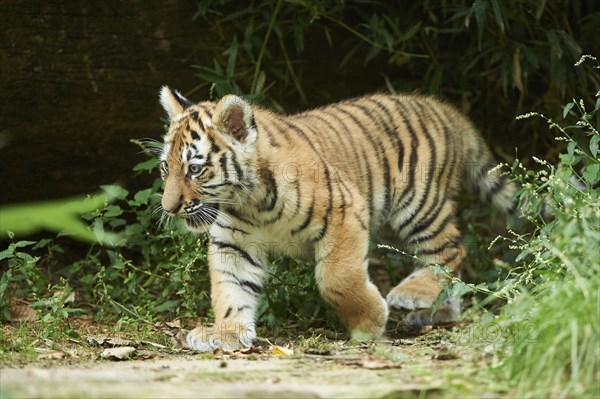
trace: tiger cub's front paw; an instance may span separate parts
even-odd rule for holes
[[[254,325],[244,325],[237,323],[223,323],[216,324],[212,327],[200,326],[189,332],[186,338],[186,342],[191,349],[200,352],[211,352],[220,348],[226,351],[234,351],[251,347],[253,341],[256,337]]]

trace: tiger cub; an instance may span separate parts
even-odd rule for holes
[[[208,258],[215,323],[212,328],[198,327],[187,335],[188,345],[196,351],[233,350],[251,346],[255,336],[255,313],[270,255],[286,255],[314,260],[316,281],[322,296],[348,328],[353,339],[364,340],[380,336],[384,332],[389,307],[412,310],[415,324],[430,324],[430,309],[444,285],[444,278],[433,274],[428,264],[443,264],[457,272],[465,255],[460,233],[456,226],[454,200],[464,177],[482,199],[507,212],[513,210],[515,187],[496,171],[490,151],[469,119],[452,107],[429,96],[376,94],[345,101],[293,115],[280,115],[252,104],[237,96],[227,95],[217,102],[193,103],[165,85],[160,92],[160,101],[171,121],[160,157],[160,168],[164,184],[162,207],[168,216],[181,216],[191,232],[209,232]],[[398,245],[415,253],[423,264],[383,298],[368,276],[368,240],[384,226],[392,230]],[[450,303],[451,311],[439,313],[438,322],[457,317]]]

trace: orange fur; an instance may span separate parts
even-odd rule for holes
[[[424,264],[443,264],[457,272],[465,255],[460,234],[454,223],[455,207],[454,197],[465,180],[486,200],[509,211],[514,187],[496,171],[488,172],[494,165],[490,152],[470,121],[451,106],[427,96],[376,94],[289,116],[283,116],[250,104],[237,96],[226,96],[215,104],[206,102],[192,105],[178,93],[163,87],[161,101],[172,120],[161,159],[165,189],[162,203],[166,212],[183,216],[193,231],[208,231],[213,250],[209,255],[213,304],[217,326],[223,326],[222,331],[193,330],[188,337],[188,344],[198,350],[247,346],[254,337],[254,314],[269,256],[275,253],[309,258],[316,263],[315,273],[320,292],[357,339],[377,337],[383,332],[389,306],[418,311],[431,307],[446,281],[425,268],[418,270],[392,290],[387,297],[387,305],[368,277],[368,242],[381,226],[390,225],[400,246],[417,254]],[[427,323],[420,316],[417,323]]]

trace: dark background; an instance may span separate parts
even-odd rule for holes
[[[97,1],[26,2],[1,1],[0,6],[0,25],[3,29],[0,44],[0,91],[2,96],[0,126],[9,143],[0,152],[3,161],[0,185],[1,202],[31,201],[95,191],[98,185],[127,180],[132,165],[140,160],[137,147],[129,142],[130,138],[158,137],[162,130],[160,119],[162,112],[158,105],[158,89],[164,83],[183,88],[193,87],[198,82],[190,70],[190,38],[197,44],[209,40],[201,25],[189,23],[197,5],[192,2]]]
[[[242,27],[240,20],[213,25],[211,19],[243,10],[250,2],[227,2],[219,14],[207,14],[194,19],[201,3],[190,1],[4,1],[0,2],[0,155],[2,162],[0,181],[0,204],[55,198],[96,191],[99,185],[117,182],[131,188],[137,188],[152,181],[149,176],[132,180],[131,166],[145,159],[130,139],[145,137],[159,138],[163,131],[162,110],[158,104],[158,90],[164,83],[176,88],[195,101],[208,100],[210,85],[199,77],[194,65],[211,66],[215,61],[225,65],[227,61],[223,51]],[[348,30],[322,20],[312,23],[312,30],[306,30],[300,68],[307,101],[302,101],[275,76],[268,76],[274,83],[273,93],[288,112],[385,88],[384,76],[403,87],[438,91],[425,85],[433,79],[422,60],[405,61],[380,51],[366,63],[364,51],[347,58],[351,47]],[[570,99],[570,92],[553,88],[551,84],[524,72],[527,96],[512,87],[507,92],[493,86],[480,91],[482,79],[494,82],[496,76],[485,77],[485,59],[471,72],[460,75],[460,81],[452,80],[453,57],[459,60],[466,45],[472,42],[476,33],[474,25],[464,37],[450,41],[436,40],[434,50],[445,63],[446,88],[461,86],[461,92],[439,92],[471,114],[497,152],[510,159],[518,146],[521,154],[551,155],[556,152],[551,138],[540,139],[538,131],[526,131],[524,125],[514,128],[514,116],[530,109],[543,98],[553,105],[552,113],[560,114],[560,106]],[[559,2],[554,6],[566,8],[573,27],[578,28],[577,19],[590,14],[597,16],[598,2]],[[350,26],[359,27],[369,10],[365,5],[360,13],[344,9],[343,20]],[[442,24],[434,6],[424,7],[420,13],[425,25]],[[589,33],[579,41],[577,36],[587,34],[570,27],[570,32],[582,45],[583,52],[592,53],[597,47],[589,49]],[[578,57],[565,50],[564,65],[570,66]],[[494,113],[503,106],[501,122],[494,121]],[[333,46],[325,39],[324,28],[333,39]],[[385,13],[384,9],[373,6],[373,12]],[[276,53],[277,47],[270,42],[269,47]],[[347,57],[344,68],[337,67]],[[425,51],[417,46],[413,52]],[[569,22],[553,21],[559,25]],[[491,71],[496,67],[488,62]]]

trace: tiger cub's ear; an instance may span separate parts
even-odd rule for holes
[[[194,103],[182,96],[177,90],[173,90],[167,86],[163,86],[160,91],[160,102],[162,106],[167,113],[169,117],[172,121],[176,116],[180,114],[187,108],[195,104]]]
[[[253,112],[250,104],[240,97],[233,95],[226,95],[217,103],[213,118],[213,123],[218,129],[234,138],[236,140],[245,144],[252,144],[256,139],[256,129]]]

